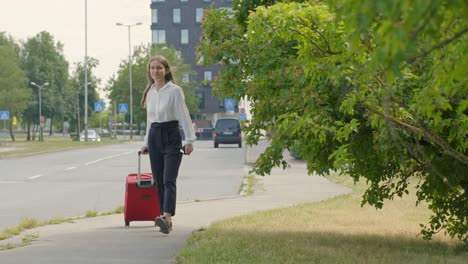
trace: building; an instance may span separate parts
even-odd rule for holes
[[[224,103],[224,98],[218,98],[212,95],[212,90],[210,86],[202,83],[205,80],[211,81],[217,74],[220,66],[217,65],[207,68],[197,64],[197,59],[195,54],[196,48],[200,43],[201,29],[201,23],[204,9],[208,9],[212,3],[217,8],[230,8],[233,2],[232,0],[152,0],[151,4],[152,18],[152,22],[151,27],[153,44],[165,44],[180,51],[185,63],[191,65],[192,69],[197,72],[196,80],[200,88],[197,92],[201,99],[200,108],[200,112],[194,115],[194,119],[202,119],[215,120],[217,114],[227,112]]]

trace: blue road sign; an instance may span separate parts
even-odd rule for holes
[[[10,118],[10,112],[8,111],[0,111],[0,120],[9,120]]]
[[[97,112],[101,112],[103,111],[105,107],[104,102],[95,102],[94,105],[94,111]]]
[[[128,105],[126,104],[119,104],[118,110],[119,108],[119,113],[127,113],[128,111]]]
[[[243,120],[241,121],[246,120],[247,120],[247,115],[244,113],[240,114],[239,115],[239,120]]]
[[[230,98],[225,98],[225,106],[226,112],[234,112],[234,108],[235,104],[234,99]]]

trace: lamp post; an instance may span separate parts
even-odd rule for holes
[[[89,141],[88,140],[88,68],[87,47],[87,0],[85,0],[85,52],[84,65],[85,93],[84,98],[85,102],[84,117],[84,131],[85,129],[84,138],[85,142]]]
[[[37,87],[39,92],[39,122],[40,128],[39,141],[43,141],[43,125],[41,121],[42,115],[41,97],[41,92],[42,88],[49,85],[49,83],[47,82],[42,85],[38,85],[34,82],[31,82],[30,84]]]
[[[77,132],[79,136],[81,131],[80,118],[80,103],[79,96],[81,87],[80,83],[78,86],[77,95],[77,123],[78,121],[77,128]],[[88,85],[90,85],[93,83],[89,82],[88,81]]]
[[[129,105],[130,111],[130,139],[133,139],[133,98],[132,77],[132,64],[131,43],[131,27],[136,26],[143,25],[141,24],[143,23],[140,22],[133,24],[128,24],[116,23],[116,26],[123,26],[127,27],[128,31],[129,54],[129,76],[130,96],[130,107]]]

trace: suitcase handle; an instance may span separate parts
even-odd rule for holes
[[[154,184],[154,179],[155,178],[151,177],[151,185],[149,186],[147,184],[148,181],[145,181],[146,184],[142,185],[141,182],[141,156],[142,152],[140,151],[138,151],[138,162],[137,179],[137,186],[141,187],[152,187]]]

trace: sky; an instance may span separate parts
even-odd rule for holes
[[[132,51],[135,46],[151,43],[151,12],[150,5],[152,0],[87,0],[87,56],[99,59],[99,64],[93,73],[101,80],[101,89],[106,84],[108,79],[117,72],[120,62],[129,56],[128,33],[127,27],[116,26],[117,21],[123,24],[133,24],[140,22],[144,25],[131,27],[131,39]],[[47,31],[53,36],[56,42],[61,42],[64,46],[64,56],[70,64],[70,74],[73,69],[73,63],[84,61],[85,53],[85,0],[0,0],[0,32],[4,32],[18,41],[24,41],[42,31]]]

